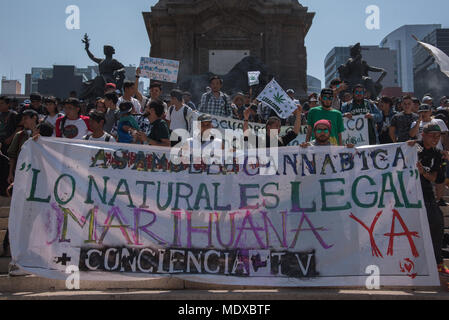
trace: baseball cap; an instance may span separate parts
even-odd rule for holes
[[[423,131],[425,133],[437,132],[441,132],[441,128],[436,124],[429,123],[424,126]]]
[[[37,117],[39,116],[37,112],[36,111],[31,109],[26,109],[28,110],[24,110],[22,113],[22,116],[29,116],[30,118],[35,116]]]
[[[431,111],[431,107],[430,106],[426,104],[423,104],[419,106],[418,112],[422,112]]]
[[[292,89],[288,89],[286,92],[286,93],[290,93],[294,94],[296,92]]]
[[[424,96],[422,100],[422,102],[427,101],[433,101],[433,98],[429,96]]]
[[[112,83],[107,83],[105,86],[105,88],[109,88],[108,87],[116,89],[116,84]]]
[[[207,114],[204,114],[200,116],[197,121],[202,122],[212,122],[212,118],[211,116]]]
[[[333,90],[329,88],[325,88],[321,90],[321,95],[333,95]]]

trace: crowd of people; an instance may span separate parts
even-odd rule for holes
[[[264,146],[269,147],[269,132],[275,130],[279,148],[287,145],[299,134],[301,126],[308,125],[306,141],[301,147],[329,145],[343,145],[342,137],[344,118],[362,115],[367,119],[370,145],[407,142],[411,145],[417,145],[419,160],[417,167],[421,175],[421,183],[439,271],[449,273],[442,263],[443,229],[443,216],[439,207],[448,205],[442,197],[449,183],[449,139],[448,135],[449,117],[449,97],[442,97],[435,106],[433,97],[428,94],[420,99],[412,96],[394,97],[383,96],[374,101],[369,99],[370,93],[360,84],[349,90],[346,84],[338,79],[333,80],[329,87],[310,95],[301,105],[292,88],[286,92],[299,108],[287,119],[280,119],[269,106],[254,99],[247,94],[240,92],[231,97],[222,91],[223,81],[219,76],[213,76],[198,105],[193,102],[191,93],[175,89],[164,97],[161,83],[152,80],[148,98],[137,90],[140,73],[138,68],[135,82],[125,81],[122,92],[116,90],[115,84],[110,83],[105,86],[104,96],[96,99],[95,103],[88,104],[77,99],[74,92],[71,97],[63,101],[55,97],[43,97],[37,93],[30,94],[30,99],[17,107],[7,96],[0,96],[0,140],[1,146],[0,195],[9,196],[13,185],[16,163],[22,146],[28,139],[40,136],[117,143],[143,144],[169,148],[177,144],[182,138],[171,134],[179,128],[191,132],[194,120],[201,122],[201,133],[211,128],[212,115],[244,121],[244,131],[249,127],[249,122],[265,124],[267,134]],[[294,126],[292,130],[283,135],[279,133],[282,125]],[[222,142],[216,139],[215,144]]]

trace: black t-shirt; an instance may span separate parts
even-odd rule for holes
[[[170,139],[170,135],[167,123],[163,120],[159,119],[150,124],[150,128],[151,132],[147,137],[158,142],[162,142],[162,139]]]
[[[422,141],[417,142],[418,148],[418,159],[421,163],[425,171],[429,173],[433,173],[435,172],[439,173],[442,169],[443,155],[441,151],[435,148],[425,149]],[[424,201],[434,201],[435,199],[433,190],[432,183],[421,175],[420,179],[424,198]],[[441,183],[441,181],[436,181],[437,183]]]
[[[396,129],[397,142],[404,142],[409,141],[411,137],[409,135],[412,123],[418,119],[420,117],[416,114],[415,113],[407,114],[403,113],[405,112],[400,112],[393,116],[392,120],[391,121],[391,126],[395,127]]]
[[[396,113],[393,111],[388,115],[387,116],[382,113],[383,118],[382,123],[378,124],[378,130],[379,140],[380,144],[388,144],[393,142],[390,137],[389,134],[389,130],[392,118],[393,118]]]

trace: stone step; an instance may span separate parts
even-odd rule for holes
[[[185,281],[173,278],[166,277],[162,278],[157,278],[149,280],[131,281],[80,281],[80,289],[85,290],[153,290],[179,290],[185,288],[184,282]],[[62,291],[66,290],[65,280],[55,280],[38,277],[33,275],[25,276],[18,276],[0,275],[0,292],[35,292],[58,291]]]
[[[9,218],[0,218],[0,230],[7,230],[8,228],[8,224]]]
[[[52,280],[32,275],[14,277],[7,275],[0,275],[0,300],[4,298],[13,299],[18,296],[33,299],[58,298],[67,299],[71,298],[90,299],[117,299],[121,298],[126,299],[158,299],[163,294],[163,299],[207,300],[212,293],[213,299],[253,299],[306,299],[313,296],[317,299],[338,299],[343,298],[342,293],[348,294],[346,298],[362,296],[366,298],[381,297],[412,299],[419,297],[425,299],[449,299],[449,277],[440,277],[441,287],[389,288],[383,287],[379,290],[367,290],[363,288],[271,288],[209,284],[186,281],[168,277],[134,281],[80,281],[80,291],[67,290],[64,280]],[[0,258],[0,267],[7,271],[10,258]],[[449,265],[449,260],[445,260],[445,264]],[[235,295],[238,291],[241,295]],[[24,297],[23,293],[27,293]]]
[[[218,299],[250,300],[267,299],[297,299],[297,300],[310,298],[317,299],[341,299],[344,293],[353,298],[357,297],[356,293],[367,298],[376,296],[412,299],[419,297],[423,299],[449,299],[449,293],[446,289],[448,278],[442,280],[442,286],[429,288],[381,288],[381,290],[369,290],[361,288],[270,288],[214,285],[209,285],[170,278],[125,282],[81,281],[80,286],[81,291],[75,291],[67,290],[63,280],[51,280],[33,276],[25,276],[13,277],[6,275],[0,275],[0,291],[6,298],[23,297],[24,292],[30,299],[49,298],[79,298],[94,299],[98,297],[102,299],[111,298],[137,299],[141,298],[150,299],[158,298],[169,299],[197,300]]]
[[[346,289],[303,289],[281,288],[279,289],[239,290],[123,290],[108,290],[104,291],[100,289],[93,291],[66,291],[32,292],[0,293],[0,300],[89,300],[142,300],[171,301],[176,306],[177,310],[167,312],[167,315],[171,314],[175,315],[179,307],[185,305],[184,301],[206,301],[210,300],[214,301],[223,300],[241,301],[306,300],[449,300],[449,292],[442,290],[435,291],[421,290],[368,290]]]
[[[6,230],[0,230],[0,257],[4,255],[3,243],[6,235]]]
[[[8,267],[11,260],[11,258],[9,257],[0,257],[0,275],[3,274],[8,274]]]
[[[0,207],[0,218],[9,218],[10,207]]]
[[[0,196],[0,207],[9,207],[11,203],[11,198],[7,198],[7,197]]]

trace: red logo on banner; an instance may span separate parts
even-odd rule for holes
[[[413,279],[417,276],[417,273],[413,273],[414,269],[415,266],[413,260],[412,262],[409,258],[405,258],[404,260],[399,262],[399,264],[401,272],[408,274],[406,275]]]

